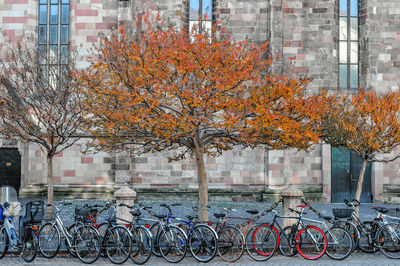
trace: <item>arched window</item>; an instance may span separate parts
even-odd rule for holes
[[[189,0],[189,32],[192,32],[193,26],[197,25],[199,32],[201,32],[205,30],[211,32],[212,26],[212,11],[213,9],[212,4],[212,0]]]
[[[339,87],[346,89],[355,89],[359,87],[359,31],[358,22],[359,18],[358,13],[358,0],[340,0],[339,5]]]

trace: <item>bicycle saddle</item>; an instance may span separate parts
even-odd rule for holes
[[[331,220],[333,218],[330,216],[329,216],[322,215],[318,217],[327,221]]]
[[[198,218],[198,216],[194,216],[188,215],[189,216],[185,216],[191,221]]]
[[[247,213],[254,214],[258,214],[258,210],[246,210]]]
[[[159,219],[163,219],[167,217],[167,215],[163,214],[159,214],[161,215],[157,214],[153,215]]]
[[[132,210],[134,211],[130,211],[130,214],[134,216],[138,216],[136,217],[141,216],[141,212],[137,210]]]
[[[83,218],[83,216],[78,215],[74,215],[74,219],[78,220],[82,220]]]
[[[214,215],[217,219],[225,217],[227,215],[224,213],[214,213]]]

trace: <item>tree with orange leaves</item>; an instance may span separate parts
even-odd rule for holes
[[[218,23],[214,26],[212,36],[206,32],[198,33],[194,31],[189,35],[184,29],[180,30],[173,27],[165,27],[159,18],[154,19],[148,14],[137,18],[135,34],[129,34],[122,28],[110,38],[102,37],[96,60],[87,71],[81,73],[81,80],[87,82],[82,91],[87,95],[88,117],[88,129],[96,138],[96,144],[101,149],[118,149],[131,145],[139,152],[160,151],[173,149],[178,150],[177,156],[169,159],[179,160],[190,154],[196,158],[201,218],[208,219],[207,205],[208,199],[206,172],[204,160],[205,155],[215,156],[237,144],[254,147],[265,144],[268,148],[309,147],[315,139],[309,131],[298,132],[296,127],[302,124],[300,115],[303,107],[299,102],[306,82],[286,77],[264,76],[271,62],[266,56],[266,44],[257,46],[246,41],[232,41]]]
[[[395,160],[400,157],[399,154],[388,160],[381,159],[380,155],[390,153],[400,144],[400,93],[394,92],[383,94],[379,94],[371,90],[360,90],[354,95],[344,94],[332,94],[328,96],[326,93],[320,96],[320,100],[329,102],[321,111],[322,121],[320,125],[321,135],[322,139],[327,143],[333,146],[346,148],[358,156],[364,161],[359,176],[355,199],[359,201],[361,196],[363,180],[366,167],[368,162],[387,162]]]

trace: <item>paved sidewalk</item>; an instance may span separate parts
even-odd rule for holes
[[[291,257],[286,257],[276,254],[270,260],[263,262],[256,262],[247,256],[243,256],[241,259],[234,263],[228,263],[223,261],[217,257],[209,263],[205,264],[201,264],[194,261],[192,257],[187,257],[180,263],[177,265],[183,265],[187,266],[192,265],[210,265],[214,266],[225,265],[244,265],[248,266],[253,265],[267,265],[282,266],[286,265],[295,266],[304,266],[321,265],[325,266],[336,265],[342,265],[373,266],[377,265],[381,266],[400,265],[400,260],[389,259],[380,253],[368,254],[357,252],[346,259],[342,261],[335,261],[325,256],[316,261],[310,261],[304,259],[298,255]],[[78,258],[58,257],[48,260],[42,257],[36,258],[34,262],[30,263],[25,263],[21,257],[4,257],[0,262],[1,265],[58,265],[56,266],[64,265],[88,265],[81,263]],[[172,265],[161,258],[153,257],[145,264],[148,265]],[[107,259],[101,258],[92,265],[114,265]],[[129,259],[124,265],[134,265]]]

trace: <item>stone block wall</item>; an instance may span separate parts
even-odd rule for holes
[[[363,62],[364,67],[363,72],[366,87],[370,87],[381,92],[398,90],[400,86],[400,8],[399,1],[395,0],[387,0],[383,1],[375,0],[362,1],[364,7],[362,10],[362,20],[360,21],[362,31],[361,32],[364,42],[362,47],[367,51],[364,55]]]
[[[324,89],[336,89],[338,84],[338,0],[213,0],[213,20],[220,20],[236,40],[248,39],[258,43],[269,41],[270,53],[274,58],[272,71],[279,74],[287,72],[309,76],[312,80],[307,89],[312,93]],[[147,154],[137,157],[132,152],[116,153],[81,154],[81,147],[87,140],[83,140],[55,158],[54,171],[56,187],[112,187],[127,183],[142,191],[197,191],[196,163],[191,158],[178,162],[168,162],[168,152]],[[330,159],[328,149],[323,153],[322,145],[317,144],[311,152],[243,150],[239,147],[223,153],[220,157],[206,159],[209,188],[216,191],[262,191],[274,194],[290,182],[311,193],[322,195],[329,201],[330,185]],[[400,8],[398,0],[360,0],[360,85],[381,91],[398,89],[400,84]],[[122,23],[131,23],[136,14],[148,9],[158,12],[165,18],[167,23],[180,27],[186,26],[183,18],[188,18],[188,0],[131,0],[127,1],[107,0],[70,0],[70,39],[73,46],[77,47],[81,58],[79,64],[82,68],[89,64],[89,50],[98,40],[98,32],[108,33]],[[38,0],[0,0],[0,26],[14,41],[18,41],[25,31],[34,31],[37,27]],[[400,163],[394,162],[389,164],[376,163],[373,167],[372,182],[376,200],[394,200],[400,193]],[[39,148],[34,144],[19,145],[23,160],[23,182],[25,187],[45,184],[46,161]]]

